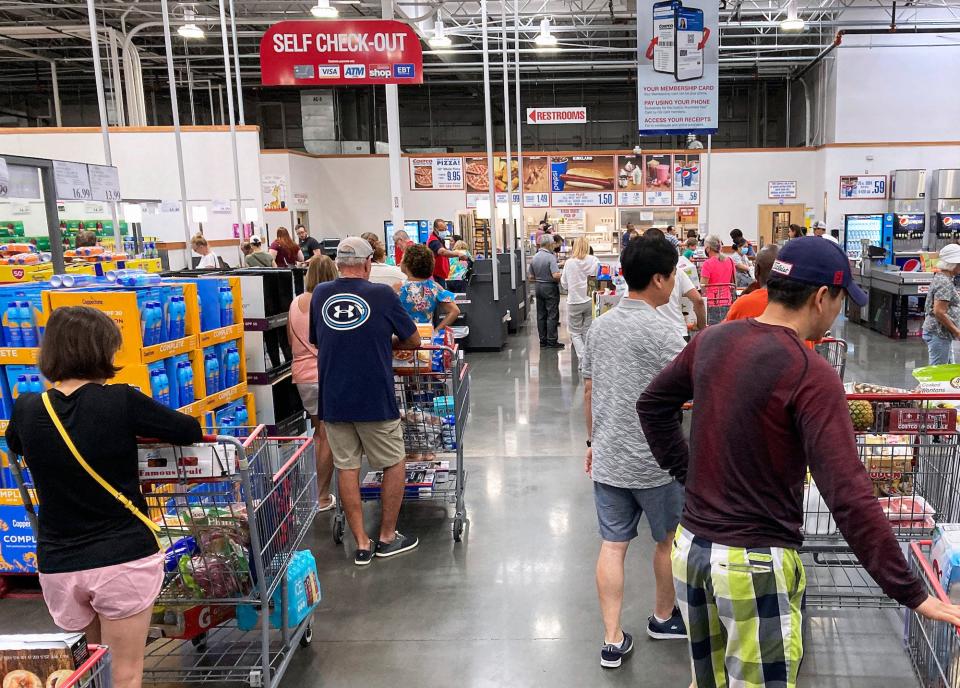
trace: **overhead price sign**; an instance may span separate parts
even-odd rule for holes
[[[325,86],[342,85],[423,84],[422,52],[419,38],[408,24],[393,20],[371,20],[301,21],[280,21],[267,30],[260,43],[261,83],[266,86]]]
[[[61,161],[53,160],[53,165],[56,195],[58,200],[93,200],[88,171],[88,166],[83,163]]]
[[[705,134],[717,132],[718,122],[719,11],[715,0],[644,0],[637,6],[638,42],[638,94],[639,134],[644,135],[680,135],[693,132]]]
[[[887,194],[887,177],[883,175],[849,175],[840,177],[840,200],[886,199]]]
[[[107,201],[116,202],[121,200],[118,169],[116,167],[97,165],[88,165],[88,174],[92,200]]]

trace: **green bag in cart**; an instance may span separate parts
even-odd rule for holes
[[[926,366],[915,369],[912,374],[919,384],[919,391],[927,393],[948,393],[957,392],[958,398],[960,404],[960,364],[945,364],[934,366]]]

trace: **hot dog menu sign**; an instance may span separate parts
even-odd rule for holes
[[[616,201],[615,188],[615,156],[571,156],[569,157],[552,157],[550,163],[552,206],[559,207],[614,206]]]
[[[271,26],[262,37],[260,45],[261,81],[264,86],[316,86],[380,84],[423,84],[422,51],[419,39],[407,23],[391,20],[346,20],[342,21],[283,21]]]

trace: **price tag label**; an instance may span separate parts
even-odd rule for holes
[[[92,193],[88,173],[88,165],[81,163],[58,161],[54,160],[53,165],[57,200],[92,200]]]
[[[115,166],[87,165],[92,200],[97,200],[115,202],[121,200],[118,170]]]
[[[532,208],[549,207],[550,203],[550,193],[524,193],[523,198],[524,199],[523,203],[525,207]]]
[[[5,159],[0,158],[0,197],[8,197],[10,182],[9,175],[9,170]]]

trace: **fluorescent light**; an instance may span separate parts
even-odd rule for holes
[[[453,45],[451,39],[445,35],[444,25],[439,15],[438,14],[434,29],[434,35],[427,41],[431,48],[449,48]]]
[[[183,8],[184,19],[187,23],[176,30],[181,37],[189,39],[199,39],[204,38],[204,30],[198,26],[194,22],[196,15],[195,11],[191,8]]]
[[[782,31],[793,32],[802,31],[805,27],[805,21],[799,17],[796,4],[796,0],[789,0],[786,7],[787,17],[780,22],[779,26]]]
[[[339,15],[339,11],[335,8],[331,6],[329,0],[317,0],[317,4],[309,10],[314,17],[323,19],[330,18],[335,18]]]
[[[545,49],[556,49],[557,45],[557,38],[550,33],[550,23],[548,18],[544,18],[540,24],[540,33],[535,37],[534,42],[538,47]]]

